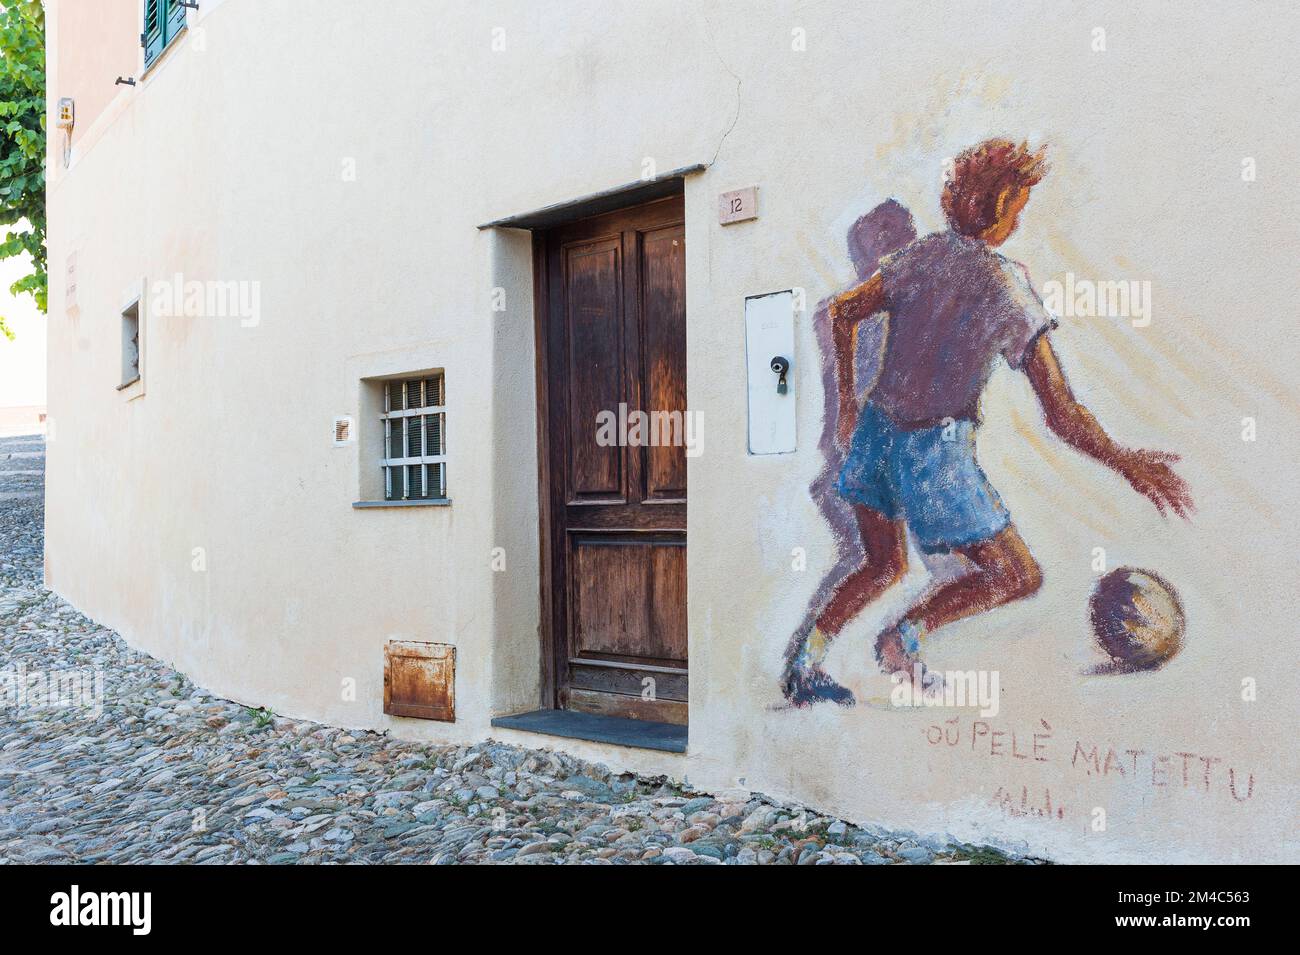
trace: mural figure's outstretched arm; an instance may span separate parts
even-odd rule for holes
[[[829,307],[835,353],[839,406],[836,441],[842,446],[847,446],[851,438],[858,415],[854,354],[854,332],[862,321],[883,311],[885,307],[884,287],[882,275],[878,272],[864,282],[834,298]]]
[[[1135,490],[1152,501],[1162,515],[1168,509],[1186,520],[1194,509],[1188,485],[1170,466],[1180,458],[1169,452],[1126,449],[1110,437],[1087,408],[1074,397],[1048,337],[1045,333],[1039,337],[1025,358],[1024,369],[1041,405],[1048,428],[1066,443],[1111,468],[1124,477]]]

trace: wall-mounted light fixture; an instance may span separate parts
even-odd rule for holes
[[[75,100],[70,97],[61,97],[57,104],[57,120],[56,124],[58,128],[64,130],[64,136],[62,156],[65,168],[70,164],[71,144],[72,131],[75,123]]]
[[[115,81],[115,85],[121,85],[136,86],[136,80],[132,77],[126,77],[118,76]]]

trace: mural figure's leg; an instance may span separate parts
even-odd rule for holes
[[[921,639],[938,628],[953,622],[1032,595],[1040,589],[1042,582],[1041,568],[1014,526],[1010,525],[988,540],[955,549],[973,566],[971,572],[947,583],[922,596],[897,625],[883,632],[876,643],[877,659],[884,671],[911,673]]]
[[[890,519],[874,509],[856,504],[853,508],[864,548],[864,560],[839,582],[826,606],[809,627],[805,625],[793,638],[787,651],[786,665],[782,680],[783,691],[788,701],[797,706],[805,706],[822,699],[845,705],[852,705],[854,701],[851,691],[835,682],[822,667],[830,642],[857,613],[902,577],[906,570],[906,535],[904,522]]]
[[[864,561],[837,585],[828,603],[816,620],[816,627],[829,639],[837,635],[847,623],[865,607],[904,576],[907,566],[907,550],[905,524],[900,520],[891,520],[879,512],[863,505],[853,505],[853,512],[857,521],[864,549]]]

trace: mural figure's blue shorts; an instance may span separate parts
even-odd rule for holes
[[[975,455],[975,423],[969,420],[911,430],[898,427],[886,413],[868,401],[864,406],[835,490],[850,503],[866,505],[892,519],[904,519],[925,553],[940,552],[987,540],[1003,530],[1010,522],[1009,512],[977,463]]]

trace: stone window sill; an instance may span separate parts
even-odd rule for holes
[[[356,509],[389,508],[418,507],[441,507],[450,506],[452,502],[450,498],[437,498],[435,499],[426,499],[395,501],[363,501],[353,502],[352,507]]]

